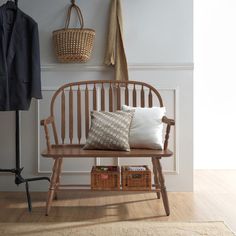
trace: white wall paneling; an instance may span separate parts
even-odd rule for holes
[[[168,116],[176,119],[176,127],[172,130],[170,144],[175,152],[174,158],[162,160],[165,171],[167,188],[171,191],[191,191],[193,187],[193,131],[192,127],[193,115],[193,82],[192,23],[193,19],[192,0],[150,0],[146,1],[140,0],[123,0],[125,44],[129,68],[130,80],[144,81],[151,84],[161,92],[168,112]],[[38,103],[34,100],[29,111],[22,112],[22,164],[25,176],[50,175],[51,161],[40,158],[40,151],[45,145],[43,141],[43,131],[39,126],[39,119],[44,118],[50,113],[48,107],[53,91],[63,84],[77,81],[88,80],[113,79],[113,69],[103,66],[103,60],[105,52],[110,0],[77,0],[85,19],[85,26],[96,30],[95,45],[91,60],[85,64],[60,64],[54,59],[51,36],[53,30],[63,27],[67,8],[70,0],[50,0],[50,5],[48,0],[19,0],[19,7],[37,21],[39,26],[41,55],[42,84],[44,99]],[[1,130],[0,134],[1,168],[12,168],[14,163],[14,113],[0,113]],[[107,164],[115,163],[113,159],[100,158],[85,160],[69,160],[65,162],[63,178],[65,183],[88,183],[90,167],[96,163]],[[15,178],[10,175],[0,174],[0,190],[22,190],[24,186],[16,187],[13,182]],[[46,191],[49,183],[42,182],[32,184],[31,191]],[[146,159],[138,159],[135,163],[151,163]],[[120,158],[119,163],[122,164],[131,162]],[[75,27],[75,20],[73,16],[71,25]],[[0,4],[6,1],[0,0]]]

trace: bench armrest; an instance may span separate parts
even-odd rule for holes
[[[168,124],[171,125],[175,125],[175,121],[172,119],[170,119],[165,116],[163,116],[162,121],[164,123],[168,125]]]
[[[47,124],[52,124],[54,121],[54,117],[51,116],[46,119],[41,120],[40,124],[42,125],[40,126],[49,125]]]
[[[172,126],[176,125],[175,124],[175,121],[172,119],[170,119],[165,116],[162,118],[162,122],[166,124],[167,124],[165,137],[164,146],[164,150],[167,150],[168,146],[169,135],[171,127]]]
[[[41,120],[40,123],[42,127],[43,125],[44,129],[45,135],[47,147],[48,151],[52,150],[51,149],[50,137],[48,127],[49,124],[53,124],[54,122],[54,117],[51,116],[46,119]]]

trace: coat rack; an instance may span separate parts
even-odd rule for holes
[[[30,194],[29,189],[29,182],[37,181],[42,180],[46,180],[50,182],[50,178],[46,177],[24,178],[21,174],[23,167],[21,167],[21,133],[20,124],[21,122],[20,111],[17,110],[15,113],[15,168],[13,169],[0,169],[0,172],[6,172],[15,174],[15,183],[17,186],[23,183],[25,183],[26,195],[27,195],[28,209],[30,213],[32,210],[32,206]],[[18,0],[13,1],[15,2],[16,8],[18,5]]]

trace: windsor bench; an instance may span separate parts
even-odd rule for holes
[[[46,215],[48,215],[54,198],[57,199],[57,191],[70,188],[84,188],[80,191],[85,190],[85,185],[63,185],[59,182],[62,169],[62,163],[64,158],[90,158],[101,157],[124,158],[134,158],[150,157],[152,160],[154,179],[154,183],[151,191],[156,192],[158,199],[162,198],[166,215],[170,214],[168,199],[160,158],[169,157],[173,154],[168,148],[168,141],[171,126],[175,124],[174,120],[163,117],[162,121],[166,124],[166,132],[163,150],[139,149],[133,149],[129,152],[123,151],[99,150],[83,150],[83,145],[88,135],[90,124],[90,110],[112,111],[119,110],[123,104],[134,106],[147,107],[152,107],[155,101],[161,107],[163,107],[163,101],[158,91],[150,85],[142,82],[134,81],[129,81],[125,82],[105,80],[96,80],[94,81],[84,81],[66,84],[59,88],[53,95],[50,106],[50,115],[47,119],[41,120],[41,124],[44,128],[46,141],[47,149],[42,152],[42,156],[48,158],[52,158],[54,162],[52,170],[51,180],[46,203]],[[51,134],[49,128],[51,129],[54,138],[53,145],[51,141]],[[59,107],[59,111],[57,114],[55,109]]]

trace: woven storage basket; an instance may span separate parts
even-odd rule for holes
[[[53,31],[53,41],[56,57],[60,63],[85,63],[90,59],[94,43],[95,35],[95,31],[91,29],[84,28],[84,23],[82,14],[80,8],[72,0],[72,3],[68,10],[67,17],[65,25],[65,28]],[[76,10],[80,23],[80,28],[69,28],[70,18],[71,16],[71,12],[73,8]]]
[[[93,166],[91,173],[91,189],[94,190],[119,190],[120,188],[120,170],[119,166]]]
[[[121,171],[122,189],[123,191],[132,190],[151,190],[151,172],[147,165],[143,166],[145,169],[146,170],[135,171],[131,171],[129,170],[129,166],[122,166]],[[131,166],[134,167],[136,167],[135,166]],[[136,166],[138,167],[140,167],[140,166]]]

